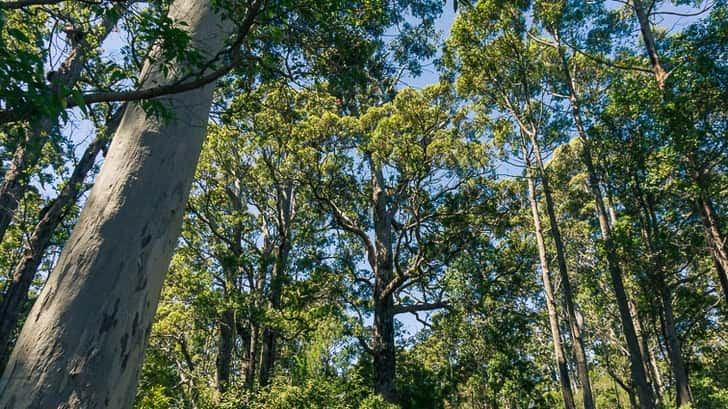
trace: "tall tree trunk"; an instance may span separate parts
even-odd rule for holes
[[[592,155],[590,143],[582,124],[580,107],[574,82],[570,72],[567,58],[556,34],[557,48],[562,61],[562,67],[569,90],[571,110],[578,136],[582,144],[582,159],[586,168],[589,188],[596,205],[597,215],[604,244],[607,264],[616,300],[629,353],[631,378],[633,386],[637,392],[641,409],[653,409],[654,405],[644,369],[638,341],[630,313],[621,270],[618,263],[618,258],[615,245],[613,241],[607,213]]]
[[[74,231],[68,241],[56,267],[23,327],[0,384],[0,407],[22,409],[34,408],[83,407],[130,408],[133,403],[138,376],[165,274],[179,235],[185,205],[204,137],[214,85],[210,84],[198,89],[178,94],[161,100],[174,115],[172,122],[146,113],[138,104],[127,108],[108,155]],[[227,30],[209,0],[178,0],[171,6],[170,17],[176,21],[184,21],[191,34],[191,46],[213,55],[223,48]],[[146,83],[170,83],[177,80],[163,75],[159,62],[150,61],[141,74]],[[170,75],[186,71],[190,67],[178,66]]]
[[[216,358],[216,384],[217,392],[221,395],[225,394],[228,389],[231,377],[233,356],[233,352],[235,344],[236,335],[235,331],[236,327],[235,317],[235,313],[233,309],[227,308],[222,314],[218,322],[218,350]]]
[[[589,376],[588,365],[581,327],[578,322],[574,302],[574,297],[568,272],[565,253],[565,247],[562,239],[549,182],[539,144],[535,134],[531,134],[530,136],[540,174],[550,228],[551,235],[555,245],[559,275],[561,279],[562,298],[567,314],[572,337],[578,375],[582,385],[583,402],[585,409],[594,409],[595,405]]]
[[[703,224],[706,238],[711,255],[713,259],[716,270],[726,303],[728,303],[728,250],[726,250],[726,245],[727,237],[721,232],[717,216],[711,201],[706,194],[701,194],[698,201],[698,206]]]
[[[668,350],[672,372],[675,377],[676,399],[677,407],[690,406],[692,403],[692,398],[689,386],[689,381],[687,371],[682,357],[681,344],[675,327],[675,323],[672,305],[672,299],[671,294],[663,275],[659,274],[657,278],[657,285],[659,289],[664,317],[665,333],[668,345]]]
[[[247,378],[251,361],[250,353],[251,335],[250,328],[245,325],[241,320],[237,320],[236,324],[237,330],[237,334],[240,339],[240,348],[241,354],[239,374],[241,374],[244,384],[247,385]]]
[[[281,306],[281,295],[286,272],[287,259],[290,248],[290,244],[287,239],[280,245],[276,255],[276,260],[272,272],[271,279],[270,302],[270,308],[275,311],[280,310]],[[260,369],[259,380],[261,386],[267,385],[275,362],[276,354],[276,346],[278,335],[278,330],[269,326],[264,329],[263,338],[261,365]]]
[[[260,342],[259,338],[260,332],[259,327],[257,323],[251,323],[250,330],[250,339],[248,355],[249,355],[249,360],[245,374],[245,384],[248,391],[253,391],[255,386],[255,381],[258,370],[259,350],[259,346]]]
[[[394,383],[396,363],[394,336],[394,298],[392,292],[388,287],[394,277],[394,264],[392,246],[392,222],[390,212],[387,206],[387,199],[384,184],[384,179],[381,168],[372,163],[372,195],[375,239],[376,257],[376,265],[372,266],[375,274],[373,331],[372,348],[375,377],[375,391],[379,394],[388,402],[394,403],[398,400]]]
[[[8,169],[4,175],[0,187],[0,243],[2,242],[19,202],[27,191],[28,172],[36,166],[41,156],[41,150],[46,143],[48,135],[52,133],[59,119],[45,117],[30,126],[28,133],[23,140],[19,142]],[[68,35],[72,40],[71,49],[68,55],[59,68],[50,87],[50,93],[59,95],[63,89],[71,89],[79,81],[91,47],[85,35],[80,28],[72,27],[79,35]],[[123,14],[125,5],[121,4],[115,4],[116,13],[106,13],[103,17],[101,34],[97,40],[100,45],[111,31]]]
[[[9,166],[0,185],[0,243],[1,243],[7,230],[11,223],[15,212],[22,197],[25,193],[26,185],[25,180],[27,175],[27,170],[35,165],[36,157],[39,155],[40,147],[32,145],[34,138],[38,142],[45,138],[45,132],[41,136],[41,131],[33,127],[28,132],[34,134],[38,133],[37,138],[26,137],[22,142],[21,140],[16,148]]]
[[[676,381],[676,402],[678,407],[692,405],[692,400],[687,371],[682,357],[681,344],[677,334],[672,303],[672,295],[665,276],[665,262],[659,248],[661,236],[656,215],[651,203],[655,201],[649,197],[645,197],[637,178],[635,184],[639,200],[644,213],[644,220],[645,226],[642,230],[643,239],[647,245],[649,258],[653,269],[654,283],[659,293],[664,321],[664,331],[668,346],[668,353],[670,357],[670,367]]]
[[[635,331],[639,341],[639,346],[643,361],[643,366],[649,379],[654,387],[653,390],[655,398],[658,403],[662,401],[661,394],[661,382],[658,382],[659,372],[655,372],[657,369],[648,358],[652,356],[649,344],[649,339],[648,332],[644,328],[642,324],[642,318],[636,305],[631,298],[628,301],[630,311],[634,323]]]
[[[279,189],[277,194],[279,243],[271,276],[270,303],[269,307],[276,312],[281,309],[281,297],[288,264],[288,256],[291,250],[290,225],[293,216],[294,196],[294,185],[289,182],[283,189]],[[259,381],[261,386],[267,385],[275,362],[278,331],[275,327],[268,326],[264,329],[260,374]]]
[[[545,296],[555,358],[559,374],[559,378],[565,409],[576,409],[571,387],[568,366],[564,354],[562,345],[557,312],[550,275],[549,263],[547,258],[536,194],[535,180],[528,151],[526,147],[526,141],[524,136],[522,145],[522,149],[526,166],[528,189],[528,197],[532,213],[532,216],[537,245]]]
[[[697,202],[703,223],[710,253],[713,259],[726,302],[728,302],[728,253],[726,246],[728,239],[725,235],[721,234],[710,198],[705,191],[704,181],[700,172],[691,171],[691,178],[701,192]],[[655,78],[660,92],[665,93],[665,81],[667,77],[667,73],[661,63],[654,35],[651,28],[648,11],[641,0],[633,0],[632,5],[638,20],[644,44],[649,57]],[[689,167],[694,167],[694,158],[690,155],[686,155]]]
[[[63,219],[70,206],[74,204],[79,194],[84,181],[92,167],[99,152],[107,146],[112,134],[116,131],[123,112],[120,108],[112,117],[107,127],[106,134],[96,139],[87,147],[66,184],[62,189],[58,196],[41,211],[40,220],[36,225],[26,246],[23,256],[15,268],[12,279],[7,288],[0,304],[0,368],[4,368],[9,354],[11,337],[17,325],[18,318],[28,301],[28,291],[46,250],[56,229]]]
[[[632,7],[637,17],[642,37],[653,71],[658,88],[661,92],[665,90],[665,82],[667,78],[667,73],[661,63],[654,34],[652,31],[649,16],[650,11],[641,0],[632,0]]]
[[[616,247],[613,241],[607,215],[599,186],[595,168],[593,164],[589,141],[582,138],[582,157],[587,169],[589,186],[596,205],[598,219],[605,249],[607,265],[621,318],[623,330],[628,347],[630,362],[631,378],[639,399],[640,409],[652,409],[654,405],[644,369],[638,341],[628,305],[628,301],[616,252]],[[578,124],[577,129],[581,128]]]

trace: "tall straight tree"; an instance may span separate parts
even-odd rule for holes
[[[164,278],[180,229],[184,208],[205,132],[214,85],[209,84],[200,88],[175,95],[160,101],[176,118],[172,121],[149,114],[140,105],[130,105],[126,111],[87,203],[53,273],[21,332],[0,385],[0,407],[24,408],[39,407],[95,407],[128,408],[132,404],[140,366]],[[232,29],[229,18],[225,24],[209,0],[178,0],[170,7],[169,18],[176,22],[184,22],[192,46],[209,59],[221,52]],[[141,74],[144,84],[168,84],[189,71],[191,62],[179,61],[174,70],[164,69],[162,58],[149,60]],[[261,6],[260,1],[249,4],[238,34],[244,37],[250,29]]]
[[[460,70],[459,89],[463,94],[474,99],[479,104],[478,108],[484,116],[502,114],[518,130],[513,133],[521,136],[508,138],[501,141],[516,146],[520,144],[525,164],[529,198],[533,212],[533,221],[543,278],[555,354],[565,406],[574,407],[567,364],[563,355],[556,306],[548,304],[553,302],[553,291],[549,271],[549,263],[544,236],[547,229],[553,241],[562,293],[561,299],[566,312],[573,344],[577,372],[582,385],[584,407],[588,409],[594,409],[594,403],[581,325],[578,321],[572,286],[567,267],[564,244],[561,236],[550,186],[541,149],[541,144],[552,143],[544,134],[559,134],[553,130],[562,124],[557,116],[550,115],[547,106],[547,93],[543,88],[544,62],[540,61],[538,44],[528,36],[528,26],[519,17],[519,10],[513,6],[499,6],[481,1],[461,17],[456,23],[450,40],[452,65]],[[542,227],[541,217],[539,213],[536,186],[536,181],[540,181],[550,227],[546,229]],[[504,122],[499,119],[493,124],[497,140],[502,139]]]
[[[658,36],[653,28],[652,17],[659,12],[658,8],[659,2],[647,4],[641,0],[632,0],[629,5],[639,27],[643,46],[648,57],[655,83],[665,109],[673,143],[684,151],[683,164],[697,192],[694,199],[703,224],[709,252],[713,259],[725,300],[728,303],[728,236],[722,229],[713,201],[710,184],[710,167],[702,156],[707,156],[701,149],[700,138],[711,139],[711,135],[698,127],[698,123],[711,116],[705,110],[695,109],[689,104],[689,109],[683,106],[686,101],[681,94],[687,91],[700,92],[705,85],[713,85],[714,91],[720,89],[720,85],[716,86],[700,78],[702,68],[689,63],[680,68],[681,63],[675,63],[678,75],[694,75],[702,80],[693,80],[695,85],[687,90],[683,87],[672,87],[667,83],[669,76],[676,72],[665,70],[665,60],[657,43]],[[689,405],[692,401],[687,383],[687,373],[679,377],[685,381],[678,384],[678,406]],[[722,16],[721,8],[716,7],[716,16]],[[697,133],[698,142],[691,141]],[[697,38],[700,43],[706,38]],[[706,31],[716,28],[708,26]]]
[[[580,97],[577,93],[576,85],[571,73],[568,57],[559,40],[559,35],[558,31],[553,31],[564,79],[568,92],[571,113],[581,145],[582,158],[587,172],[587,182],[595,204],[597,216],[604,245],[607,265],[620,314],[623,329],[629,352],[631,379],[638,396],[640,408],[645,409],[650,409],[654,407],[652,393],[646,375],[638,340],[628,303],[628,297],[626,292],[612,232],[596,167],[595,166],[591,143],[583,124]]]

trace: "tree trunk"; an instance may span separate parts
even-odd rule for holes
[[[593,163],[589,143],[586,139],[581,139],[583,146],[582,156],[587,168],[589,187],[596,204],[597,214],[605,249],[607,265],[621,318],[623,330],[628,347],[632,382],[639,398],[640,409],[650,409],[654,407],[650,390],[647,380],[638,341],[628,305],[628,301],[624,285],[621,271],[618,264],[618,257],[616,253],[616,248],[612,240],[611,231]],[[582,128],[578,124],[577,129]]]
[[[568,367],[563,350],[558,320],[558,313],[556,307],[550,275],[549,263],[547,258],[536,194],[535,180],[532,171],[531,161],[526,147],[525,138],[523,138],[522,149],[526,165],[526,169],[528,186],[528,197],[531,209],[535,235],[536,239],[546,303],[555,358],[559,374],[559,379],[565,408],[570,409],[576,408],[571,387]]]
[[[728,303],[728,252],[726,249],[726,237],[722,234],[714,208],[709,198],[705,194],[701,194],[698,204],[708,246],[713,260],[726,303]]]
[[[214,86],[210,84],[199,89],[178,94],[162,100],[176,119],[169,121],[147,114],[138,104],[127,108],[108,155],[78,222],[62,253],[59,262],[25,323],[0,384],[0,407],[21,409],[34,408],[130,408],[134,399],[137,380],[162,285],[181,227],[181,222],[195,167],[203,141]],[[226,35],[220,17],[214,13],[211,2],[206,0],[178,0],[171,6],[170,17],[177,21],[185,21],[191,33],[191,45],[212,55],[222,48]],[[157,62],[148,62],[141,75],[145,83],[170,83],[176,79],[164,77]],[[181,66],[169,73],[185,72],[187,67]]]
[[[654,405],[642,362],[638,341],[629,309],[621,271],[615,246],[613,241],[607,213],[593,160],[590,144],[582,124],[580,108],[575,86],[570,72],[567,58],[560,44],[557,46],[562,62],[562,67],[570,94],[571,110],[578,136],[582,144],[582,158],[586,168],[589,188],[596,205],[597,215],[604,244],[607,264],[616,300],[629,353],[632,384],[638,394],[640,409],[653,409]],[[558,43],[558,35],[554,36]]]
[[[92,167],[99,152],[106,147],[112,135],[116,130],[121,119],[122,110],[120,108],[113,116],[107,127],[106,135],[96,139],[87,147],[69,179],[57,197],[46,207],[41,211],[40,220],[36,225],[27,245],[23,256],[14,271],[12,280],[9,284],[0,304],[0,347],[2,351],[0,355],[0,368],[4,368],[9,354],[11,337],[17,325],[18,318],[28,301],[28,291],[45,252],[57,227],[62,221],[69,207],[74,204],[79,194],[84,181]]]
[[[668,353],[670,357],[670,367],[676,381],[676,402],[678,407],[692,405],[692,399],[689,384],[687,371],[682,357],[681,344],[677,334],[672,304],[672,294],[668,285],[665,272],[666,264],[660,248],[662,241],[662,235],[659,228],[657,216],[652,205],[654,198],[644,193],[636,176],[635,178],[635,187],[637,196],[644,215],[641,219],[643,220],[642,237],[647,246],[649,260],[653,268],[652,276],[655,286],[659,293],[662,308],[661,315],[663,317],[665,338],[668,344]]]
[[[656,43],[655,37],[652,31],[649,19],[649,11],[642,2],[641,0],[632,0],[632,7],[636,15],[645,47],[651,64],[658,88],[661,92],[665,90],[665,82],[667,78],[667,73],[661,63]]]
[[[279,247],[271,277],[270,304],[270,308],[276,311],[281,309],[281,296],[286,269],[288,254],[290,250],[290,243],[286,240]],[[278,335],[277,329],[269,326],[264,329],[263,338],[261,365],[260,369],[259,380],[261,386],[266,386],[269,382],[271,373],[275,362],[276,354],[276,346]]]
[[[561,235],[550,187],[549,180],[536,136],[531,133],[531,141],[534,151],[542,183],[542,190],[544,194],[550,226],[550,231],[554,242],[561,281],[562,297],[569,321],[576,362],[577,372],[582,385],[583,402],[585,409],[594,409],[595,407],[589,374],[588,365],[581,328],[578,322],[574,302],[574,298],[566,262],[565,249]]]
[[[394,264],[392,246],[392,224],[391,217],[387,204],[387,199],[384,187],[384,178],[381,169],[372,163],[372,194],[376,257],[376,265],[372,266],[375,274],[373,331],[372,348],[375,380],[375,391],[384,398],[386,402],[396,403],[397,399],[396,389],[394,381],[395,377],[396,362],[394,336],[394,300],[392,289],[388,288],[394,277]]]
[[[249,355],[249,360],[245,374],[245,385],[248,391],[253,391],[255,386],[255,381],[258,370],[259,348],[259,326],[253,322],[250,327],[250,339],[248,355]]]
[[[18,206],[19,202],[25,193],[26,185],[25,181],[26,177],[27,169],[31,168],[35,163],[40,147],[33,146],[31,143],[33,139],[40,141],[45,137],[43,133],[43,136],[39,135],[35,138],[27,137],[22,141],[17,146],[7,171],[3,176],[3,180],[0,186],[0,244],[13,218],[14,213]],[[32,128],[28,132],[35,134],[37,129]]]
[[[28,172],[36,166],[41,156],[41,150],[46,143],[48,135],[52,132],[57,125],[57,118],[50,118],[46,117],[31,125],[25,138],[19,142],[8,169],[0,185],[0,244],[2,241],[19,203],[27,189]],[[74,38],[68,56],[61,65],[50,88],[51,94],[59,94],[64,89],[71,89],[79,80],[88,58],[87,53],[91,48],[83,32],[78,38]],[[115,4],[116,13],[106,13],[102,22],[102,32],[97,40],[100,45],[112,30],[124,12],[125,4]]]
[[[242,375],[244,384],[247,385],[247,378],[251,361],[250,353],[251,335],[250,328],[246,327],[242,321],[238,319],[236,323],[237,331],[237,335],[240,339],[240,350],[242,355],[240,361],[240,368],[238,373]]]
[[[288,256],[291,250],[290,225],[293,216],[294,196],[294,187],[292,183],[288,183],[284,189],[279,189],[277,194],[279,243],[271,276],[270,303],[269,307],[275,311],[281,310],[281,298],[283,286],[286,276],[288,261]],[[276,347],[278,332],[276,328],[268,326],[264,329],[261,365],[259,378],[261,387],[267,385],[269,381],[276,357]]]
[[[658,284],[665,322],[665,333],[668,345],[668,351],[670,358],[671,368],[676,381],[676,399],[677,407],[690,406],[692,403],[692,398],[689,386],[688,374],[682,357],[681,344],[676,331],[672,305],[672,299],[670,291],[665,282],[663,275],[658,275]]]
[[[662,401],[661,392],[661,381],[658,381],[659,377],[658,369],[650,359],[653,355],[649,345],[649,337],[647,331],[643,329],[642,318],[639,313],[637,306],[631,298],[628,302],[634,325],[636,334],[638,338],[640,351],[643,359],[643,366],[645,371],[653,386],[654,397],[658,403]]]
[[[723,292],[724,298],[728,303],[728,252],[726,246],[727,238],[720,231],[712,204],[708,196],[702,191],[704,187],[701,175],[697,172],[691,172],[692,179],[701,191],[701,195],[698,200],[698,206],[704,226],[709,248]],[[649,16],[641,0],[632,0],[634,12],[637,16],[645,47],[649,56],[654,75],[660,92],[665,92],[665,81],[667,77],[667,73],[661,63],[654,36],[650,25]],[[690,155],[686,155],[690,166],[694,162]]]
[[[235,330],[236,326],[234,309],[226,309],[222,314],[218,322],[218,352],[216,358],[216,387],[219,395],[223,395],[228,389],[230,381],[234,347],[236,337]]]

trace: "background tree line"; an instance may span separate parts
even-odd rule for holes
[[[0,2],[0,366],[0,408],[110,407],[115,408],[722,408],[728,406],[728,368],[725,320],[728,304],[728,137],[728,6],[725,2],[493,0],[447,4],[434,0],[261,0],[89,1],[56,0]],[[440,81],[416,90],[404,84],[422,73],[428,64],[436,66]],[[443,7],[456,8],[447,36],[441,36]]]

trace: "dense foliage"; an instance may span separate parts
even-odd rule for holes
[[[567,408],[728,408],[728,24],[728,5],[723,1],[595,1],[539,0],[455,2],[455,20],[442,17],[444,5],[438,0],[212,1],[216,11],[238,24],[223,52],[210,61],[191,45],[187,22],[167,17],[173,2],[69,1],[4,1],[0,7],[0,365],[6,366],[21,328],[40,319],[28,313],[61,255],[117,128],[128,126],[121,114],[135,105],[162,123],[182,122],[163,98],[217,81],[206,137],[153,324],[146,332],[146,354],[141,365],[134,408]],[[158,88],[137,75],[148,61],[158,61],[165,75],[182,79]],[[431,63],[440,77],[418,90],[403,83],[422,74]]]

